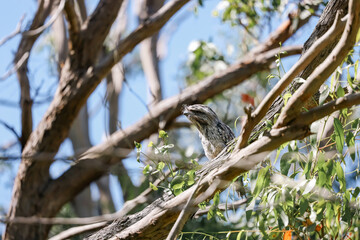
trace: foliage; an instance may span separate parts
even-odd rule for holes
[[[163,179],[163,185],[156,186],[153,182],[149,182],[150,188],[156,191],[160,188],[170,191],[173,195],[177,196],[195,183],[195,171],[198,169],[199,165],[194,159],[189,160],[185,160],[171,161],[170,149],[174,148],[174,144],[168,144],[168,134],[163,130],[159,130],[159,138],[161,141],[157,145],[150,141],[147,147],[151,148],[151,155],[145,153],[141,151],[141,147],[142,147],[140,143],[135,143],[137,150],[138,161],[144,162],[143,173],[146,176],[156,176],[152,179]],[[140,157],[141,153],[146,159],[141,161]]]

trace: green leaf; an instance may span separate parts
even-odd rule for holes
[[[240,240],[243,232],[245,231],[243,230],[241,230],[238,234],[236,238],[236,240]]]
[[[345,140],[344,135],[344,130],[342,125],[339,119],[335,118],[334,121],[334,129],[335,137],[336,147],[339,153],[341,154],[343,152],[344,140]]]
[[[337,95],[339,98],[344,96],[345,95],[345,91],[344,90],[340,85],[337,90]]]
[[[336,172],[338,180],[340,184],[340,191],[345,192],[346,190],[346,182],[344,172],[342,167],[341,166],[340,162],[336,162],[335,167]]]
[[[327,176],[327,174],[322,170],[320,170],[318,174],[319,176],[318,181],[318,185],[322,186],[321,187],[325,186],[325,185],[327,182],[329,176]]]
[[[307,162],[304,168],[303,174],[305,175],[306,179],[308,179],[312,176],[310,175],[311,173],[312,161],[307,161]]]
[[[352,123],[352,128],[357,128],[358,125],[360,121],[358,117],[357,119],[355,119]]]
[[[220,196],[218,191],[214,196],[213,199],[213,205],[218,206],[220,202]]]
[[[251,209],[249,210],[247,210],[246,213],[246,220],[249,221],[250,221],[250,219],[252,215],[253,210]]]
[[[266,182],[266,179],[269,175],[268,171],[269,171],[270,166],[268,166],[266,167],[261,169],[259,172],[256,183],[253,193],[253,198],[254,200],[267,185],[265,184],[268,183],[268,179]]]
[[[149,184],[150,188],[154,190],[155,191],[159,190],[158,189],[154,184],[150,182]]]
[[[137,149],[141,149],[142,145],[141,147],[141,144],[135,141],[134,140],[134,144]]]
[[[150,169],[150,165],[148,164],[144,167],[143,172],[144,176],[145,175],[149,174]]]
[[[164,139],[168,137],[168,135],[166,131],[162,130],[160,130],[159,133],[159,138]]]
[[[300,200],[300,204],[299,204],[300,206],[299,211],[300,215],[303,215],[307,210],[309,206],[308,200],[306,198],[302,197]]]
[[[211,206],[210,206],[207,216],[207,220],[208,220],[212,219],[215,215],[216,211],[216,207],[213,205]]]
[[[186,174],[188,177],[187,181],[187,185],[190,186],[194,184],[195,183],[195,179],[196,173],[195,175],[195,170],[191,170],[186,173]]]
[[[319,101],[319,105],[322,105],[324,103],[330,92],[330,88],[326,85],[324,85],[324,87],[320,94]]]
[[[157,166],[157,170],[162,171],[164,169],[165,165],[165,163],[163,162],[159,162]]]
[[[280,213],[280,217],[285,227],[288,226],[289,222],[289,218],[288,217],[284,211],[281,211]]]
[[[135,141],[134,142],[135,146],[137,150],[137,159],[136,157],[138,163],[139,161],[140,163],[141,146],[141,144]]]
[[[171,188],[175,190],[180,189],[184,186],[185,183],[183,177],[179,175],[179,176],[174,177],[173,180],[172,179],[170,186],[171,184]]]
[[[349,148],[350,156],[353,161],[355,161],[355,157],[356,157],[354,149],[355,143],[355,138],[354,134],[350,131],[346,136],[346,140],[345,141],[346,143]]]
[[[303,193],[303,195],[307,194],[307,193],[311,192],[311,190],[315,187],[316,183],[316,179],[314,178],[310,180],[307,184]]]
[[[358,187],[356,187],[353,192],[352,194],[354,198],[358,198],[357,197],[360,192],[360,188]]]
[[[283,154],[280,160],[280,166],[281,174],[287,176],[290,168],[292,164],[292,163],[296,163],[298,159],[298,155],[296,153],[292,152],[288,152]],[[290,147],[290,146],[291,145],[287,146]]]
[[[226,221],[226,219],[222,212],[218,209],[216,210],[216,214],[221,220]]]

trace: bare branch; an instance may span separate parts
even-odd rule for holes
[[[28,59],[30,54],[28,53],[30,52],[25,52],[19,60],[14,64],[13,68],[12,68],[2,76],[1,75],[0,81],[4,80],[11,76],[13,74],[17,72],[19,68],[21,68]]]
[[[67,22],[68,22],[68,28],[70,41],[73,43],[73,44],[70,47],[71,50],[73,47],[73,46],[77,40],[78,35],[81,27],[81,23],[82,21],[80,17],[75,10],[75,5],[74,0],[67,0],[65,6],[64,10],[65,10]]]
[[[87,232],[96,230],[106,226],[109,223],[107,222],[101,222],[97,223],[81,226],[70,228],[48,239],[51,240],[63,240],[68,239],[74,236]]]
[[[35,29],[32,29],[23,33],[23,36],[27,37],[30,36],[34,36],[39,35],[46,29],[51,26],[60,15],[62,12],[62,11],[64,8],[66,0],[61,0],[57,8],[52,16],[49,21],[45,24]]]
[[[337,13],[340,12],[342,16],[346,16],[348,9],[348,0],[331,0],[326,6],[322,14],[311,35],[308,40],[304,44],[302,54],[306,53],[306,52],[317,39],[321,38],[322,35],[325,34],[332,25],[335,19]],[[307,79],[312,72],[322,63],[331,52],[341,37],[341,33],[336,36],[336,37],[325,49],[318,54],[315,58],[298,76],[303,79]],[[283,97],[279,96],[273,103],[263,119],[273,120],[276,114],[278,114],[282,109],[284,105]],[[251,134],[250,141],[256,140],[259,133],[261,133],[266,123],[264,121],[255,126],[255,127]],[[293,81],[289,87],[284,91],[292,94],[300,87],[301,83]],[[314,107],[316,101],[312,99],[306,102],[306,108],[310,108]],[[317,93],[314,97],[316,99],[318,95]]]
[[[162,99],[161,84],[160,76],[159,71],[159,61],[157,51],[158,36],[159,34],[158,32],[150,37],[144,40],[140,44],[140,58],[144,73],[148,84],[150,96],[148,98],[149,105],[152,107]],[[142,24],[148,19],[148,17],[155,13],[161,8],[164,3],[164,0],[158,1],[145,0],[140,2],[140,9],[139,18]]]
[[[25,15],[23,15],[17,25],[15,29],[12,33],[0,40],[0,46],[1,46],[14,37],[18,34],[21,33],[21,29],[22,23],[25,17]]]
[[[355,93],[357,94],[350,94],[332,101],[325,104],[311,109],[307,112],[301,113],[299,117],[295,119],[293,123],[291,124],[299,124],[297,125],[304,124],[309,124],[326,116],[336,111],[344,108],[348,108],[355,105],[359,105],[360,103],[360,93]]]
[[[190,0],[173,0],[164,5],[159,11],[150,17],[145,23],[141,25],[124,39],[119,42],[114,50],[103,60],[99,64],[94,71],[94,75],[103,75],[107,72],[126,54],[131,50],[139,43],[144,39],[152,35],[159,30],[182,6],[186,4]]]
[[[1,120],[0,119],[0,124],[1,124],[6,128],[12,132],[16,137],[19,142],[21,137],[18,135],[18,134],[14,128],[5,122]]]

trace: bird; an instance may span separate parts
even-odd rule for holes
[[[198,130],[201,141],[202,146],[204,150],[206,157],[210,160],[214,159],[227,145],[229,142],[235,138],[235,136],[231,128],[220,120],[215,112],[209,107],[205,105],[201,104],[196,104],[192,105],[183,105],[182,109],[182,113],[193,123]]]
[[[235,135],[229,126],[221,121],[218,117],[216,113],[209,107],[205,105],[201,104],[196,104],[192,105],[182,105],[182,112],[195,126],[198,129],[201,142],[203,148],[206,156],[209,160],[216,158],[221,151],[226,147],[232,145],[236,143]],[[246,197],[246,192],[243,181],[243,176],[239,176],[238,180],[234,182],[235,189],[239,197]]]

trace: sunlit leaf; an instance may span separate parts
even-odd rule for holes
[[[311,191],[312,191],[316,184],[316,179],[314,178],[315,179],[311,179],[307,184],[303,193],[303,195],[304,195],[310,192]]]
[[[270,166],[268,166],[266,167],[261,169],[259,172],[256,183],[253,193],[254,200],[257,197],[264,188],[266,184],[266,178],[268,175],[268,173]]]
[[[335,166],[338,182],[339,180],[340,186],[340,191],[344,192],[346,189],[346,182],[344,172],[342,167],[341,166],[340,162],[336,162]]]
[[[154,190],[155,191],[159,190],[158,189],[154,184],[150,182],[149,184],[150,188]]]

